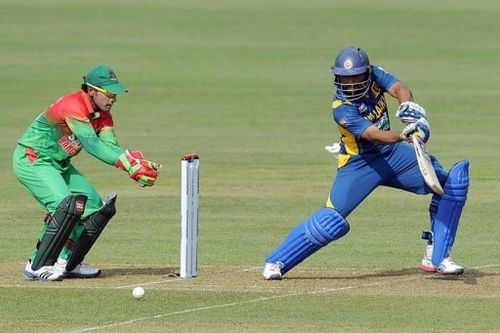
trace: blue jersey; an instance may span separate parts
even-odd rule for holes
[[[332,108],[333,117],[339,128],[341,135],[341,147],[338,166],[341,167],[346,164],[351,156],[356,155],[379,154],[391,149],[392,145],[376,144],[361,138],[362,133],[370,126],[375,125],[381,130],[390,130],[390,124],[388,112],[388,108],[384,93],[388,91],[398,80],[395,76],[387,72],[379,66],[373,66],[372,71],[372,81],[367,93],[359,99],[354,101],[349,101],[341,98],[338,93],[333,97]]]

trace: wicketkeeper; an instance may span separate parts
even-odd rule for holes
[[[414,148],[403,141],[409,141],[412,135],[418,135],[425,143],[430,138],[430,129],[425,110],[414,102],[411,91],[397,78],[380,67],[371,65],[365,51],[355,47],[349,47],[340,51],[335,60],[332,70],[334,77],[335,92],[332,104],[332,114],[341,134],[337,174],[325,206],[294,228],[283,242],[266,257],[263,273],[264,279],[277,279],[324,246],[348,233],[350,228],[346,218],[377,186],[387,186],[422,195],[432,193],[431,188],[426,185],[418,165]],[[452,261],[450,255],[462,210],[466,200],[469,183],[468,170],[468,161],[457,162],[447,173],[436,158],[432,156],[432,161],[440,183],[445,191],[442,196],[434,194],[429,208],[431,225],[431,231],[423,233],[428,242],[420,267],[427,272],[437,272],[441,274],[463,274],[463,268]],[[395,116],[407,124],[402,132],[391,131],[385,92],[401,103]],[[375,211],[372,218],[384,218],[378,216]]]
[[[38,116],[18,141],[13,157],[13,167],[16,177],[24,187],[41,205],[47,211],[36,246],[24,269],[23,275],[29,279],[54,281],[66,278],[90,278],[100,276],[101,270],[82,262],[85,256],[115,213],[116,193],[112,193],[103,201],[91,183],[71,164],[71,158],[77,155],[82,149],[103,162],[123,170],[141,186],[153,186],[159,174],[160,165],[145,159],[142,152],[127,150],[120,146],[114,132],[111,110],[118,96],[128,90],[119,82],[113,70],[106,66],[101,65],[93,68],[84,76],[81,90],[70,93],[60,98],[45,111]]]

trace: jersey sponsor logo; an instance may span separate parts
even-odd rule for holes
[[[388,130],[390,129],[390,125],[389,118],[386,112],[380,118],[375,124],[379,130]]]
[[[384,96],[382,94],[382,97],[380,98],[375,106],[365,118],[373,123],[374,123],[379,119],[381,118],[384,113],[387,113],[387,104]]]
[[[68,155],[70,157],[74,156],[80,152],[82,148],[81,142],[72,134],[70,135],[61,137],[58,141],[58,142],[60,146]]]

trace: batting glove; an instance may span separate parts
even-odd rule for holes
[[[411,142],[411,136],[414,134],[420,137],[425,144],[430,139],[430,126],[428,122],[425,118],[421,118],[413,123],[407,125],[402,131],[400,135],[401,139],[408,142]]]
[[[422,118],[427,119],[426,111],[423,107],[416,103],[411,101],[409,102],[404,102],[400,104],[396,112],[395,116],[400,119],[403,123],[407,125],[413,123]]]

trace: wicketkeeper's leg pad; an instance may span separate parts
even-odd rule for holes
[[[109,221],[116,213],[115,202],[116,204],[117,193],[113,192],[106,197],[104,206],[101,209],[90,215],[84,223],[85,228],[80,238],[68,259],[66,267],[66,271],[72,271],[76,266],[82,262],[85,256],[89,251]]]
[[[440,201],[432,224],[433,244],[433,250],[432,261],[434,265],[439,265],[443,259],[449,256],[454,242],[458,224],[460,220],[461,214],[467,198],[469,183],[469,171],[468,173],[469,162],[465,160],[459,162],[453,166],[449,173],[448,178],[444,187],[444,193]]]
[[[56,209],[55,213],[51,216],[49,215],[46,221],[46,229],[43,236],[38,245],[37,253],[32,263],[32,269],[35,271],[44,266],[49,266],[55,263],[60,252],[64,246],[69,235],[78,221],[79,221],[84,211],[87,198],[85,195],[70,195],[63,199]]]
[[[308,219],[294,228],[281,245],[272,252],[265,260],[268,263],[281,263],[281,274],[285,273],[321,248],[333,241],[345,235],[350,229],[349,225],[342,215],[339,214],[335,209],[327,208],[322,208],[316,212]]]

